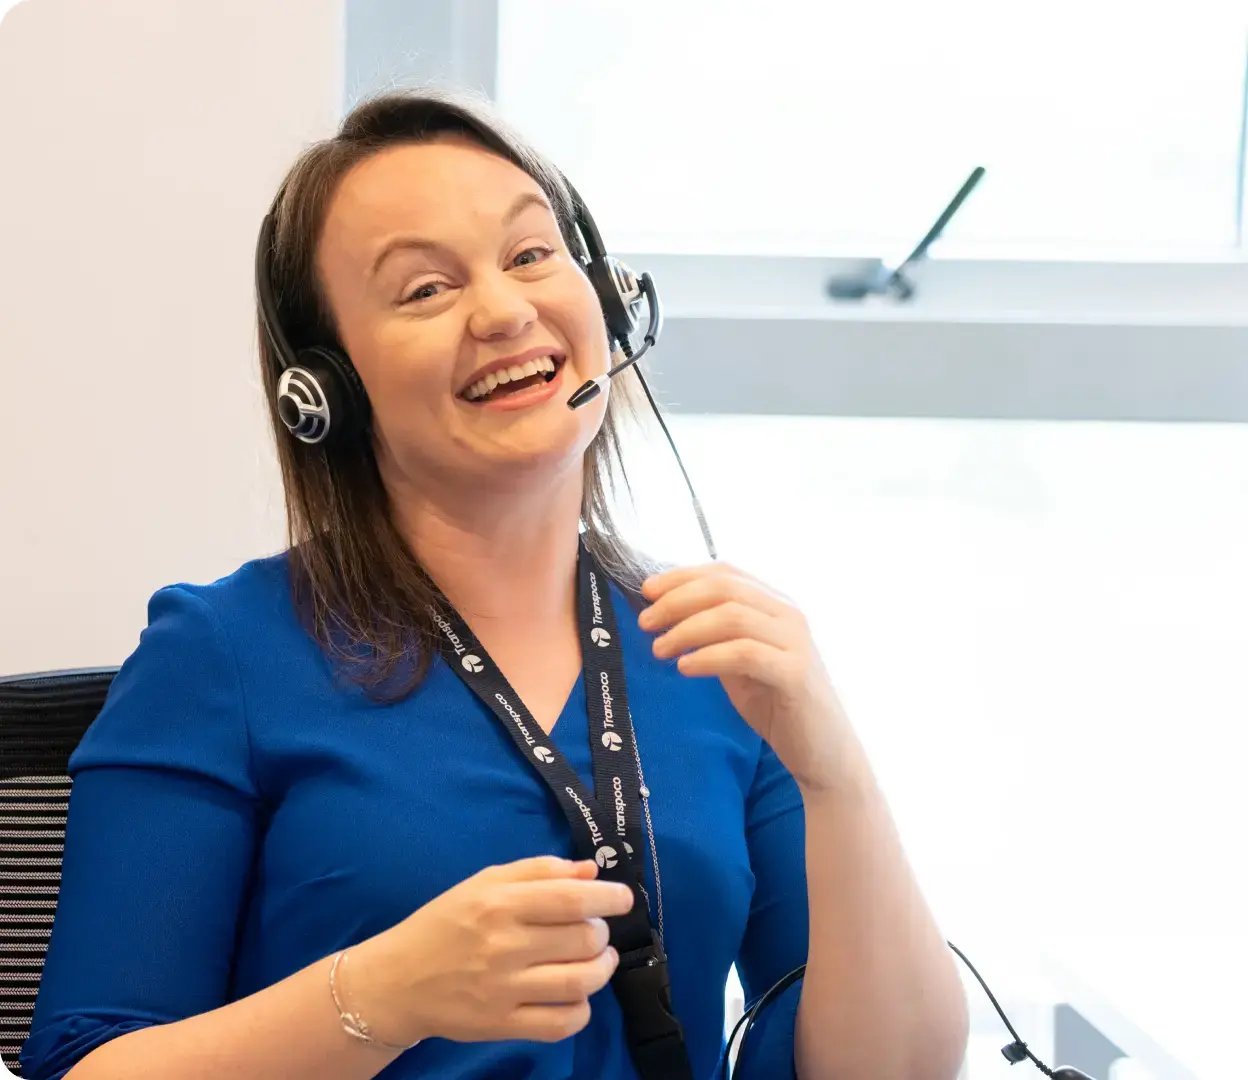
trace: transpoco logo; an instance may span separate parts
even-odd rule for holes
[[[612,751],[619,751],[622,745],[622,741],[619,735],[614,732],[604,732],[601,738],[602,745]]]
[[[483,669],[483,664],[478,656],[470,654],[463,657],[461,661],[462,666],[468,671],[472,673],[480,673]]]
[[[534,756],[540,761],[544,763],[550,763],[553,759],[553,755],[550,750],[542,746],[536,746],[533,751]]]
[[[613,801],[616,818],[616,825],[617,835],[622,838],[626,832],[625,808],[622,791],[622,784],[619,776],[612,777]]]
[[[606,669],[600,672],[600,680],[602,692],[602,698],[604,706],[604,727],[610,729],[614,727],[613,716],[613,697],[610,691],[609,684],[609,677]]]
[[[591,640],[601,647],[606,647],[610,645],[611,637],[609,631],[601,627],[594,627],[591,631]]]
[[[436,623],[443,632],[452,646],[457,656],[465,653],[465,647],[450,624],[442,615],[434,605],[428,605],[428,609]]]
[[[596,625],[603,623],[600,597],[596,574],[591,571],[589,577],[591,588],[591,595],[593,611],[593,623]]]
[[[609,846],[603,846],[598,848],[595,854],[595,859],[600,868],[611,868],[617,865],[618,859],[618,854],[615,849]]]

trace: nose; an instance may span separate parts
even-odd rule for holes
[[[474,285],[475,302],[469,321],[470,333],[481,339],[518,336],[537,319],[537,311],[523,293],[523,285],[507,275],[504,271],[483,274]]]

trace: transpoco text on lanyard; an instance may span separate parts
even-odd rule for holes
[[[594,858],[600,868],[599,877],[627,884],[634,892],[634,906],[624,915],[607,917],[611,943],[621,958],[611,982],[622,1005],[634,1060],[642,1077],[692,1077],[681,1028],[671,1009],[667,959],[657,932],[651,926],[641,866],[640,781],[620,643],[607,580],[582,538],[578,548],[577,607],[596,794],[592,795],[529,712],[470,629],[444,597],[430,610],[442,631],[439,643],[446,662],[501,723],[521,753],[549,787],[571,825],[579,858]]]

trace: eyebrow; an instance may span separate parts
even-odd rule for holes
[[[381,248],[371,265],[368,275],[370,279],[374,277],[388,256],[398,250],[444,250],[444,245],[432,240],[417,237],[400,235],[392,238]],[[533,205],[541,206],[553,214],[553,210],[544,196],[534,192],[527,192],[519,195],[502,217],[500,223],[503,228],[509,226],[524,210]]]

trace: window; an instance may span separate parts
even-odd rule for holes
[[[1061,0],[1032,8],[973,0],[898,0],[886,5],[812,5],[806,0],[775,0],[767,5],[651,0],[587,4],[566,0],[541,6],[502,0],[499,9],[497,99],[506,114],[562,166],[611,227],[612,244],[630,252],[880,255],[880,247],[915,243],[976,164],[988,172],[946,233],[948,249],[995,256],[1023,249],[1064,256],[1112,250],[1135,256],[1227,252],[1239,243],[1248,10],[1239,0],[1196,0],[1181,7]]]
[[[1240,0],[1195,0],[1160,10],[1122,0],[1057,0],[1034,10],[985,0],[899,0],[881,5],[634,0],[428,2],[415,26],[408,5],[348,4],[348,86],[372,85],[377,76],[445,79],[485,90],[507,118],[565,171],[589,202],[610,250],[657,281],[666,314],[663,342],[647,362],[660,398],[673,409],[696,412],[1199,421],[1248,420],[1248,232],[1245,225],[1245,111],[1248,106],[1248,7]],[[912,299],[831,300],[829,278],[869,276],[880,261],[894,267],[979,164],[988,171],[924,262],[909,273],[917,288]]]

